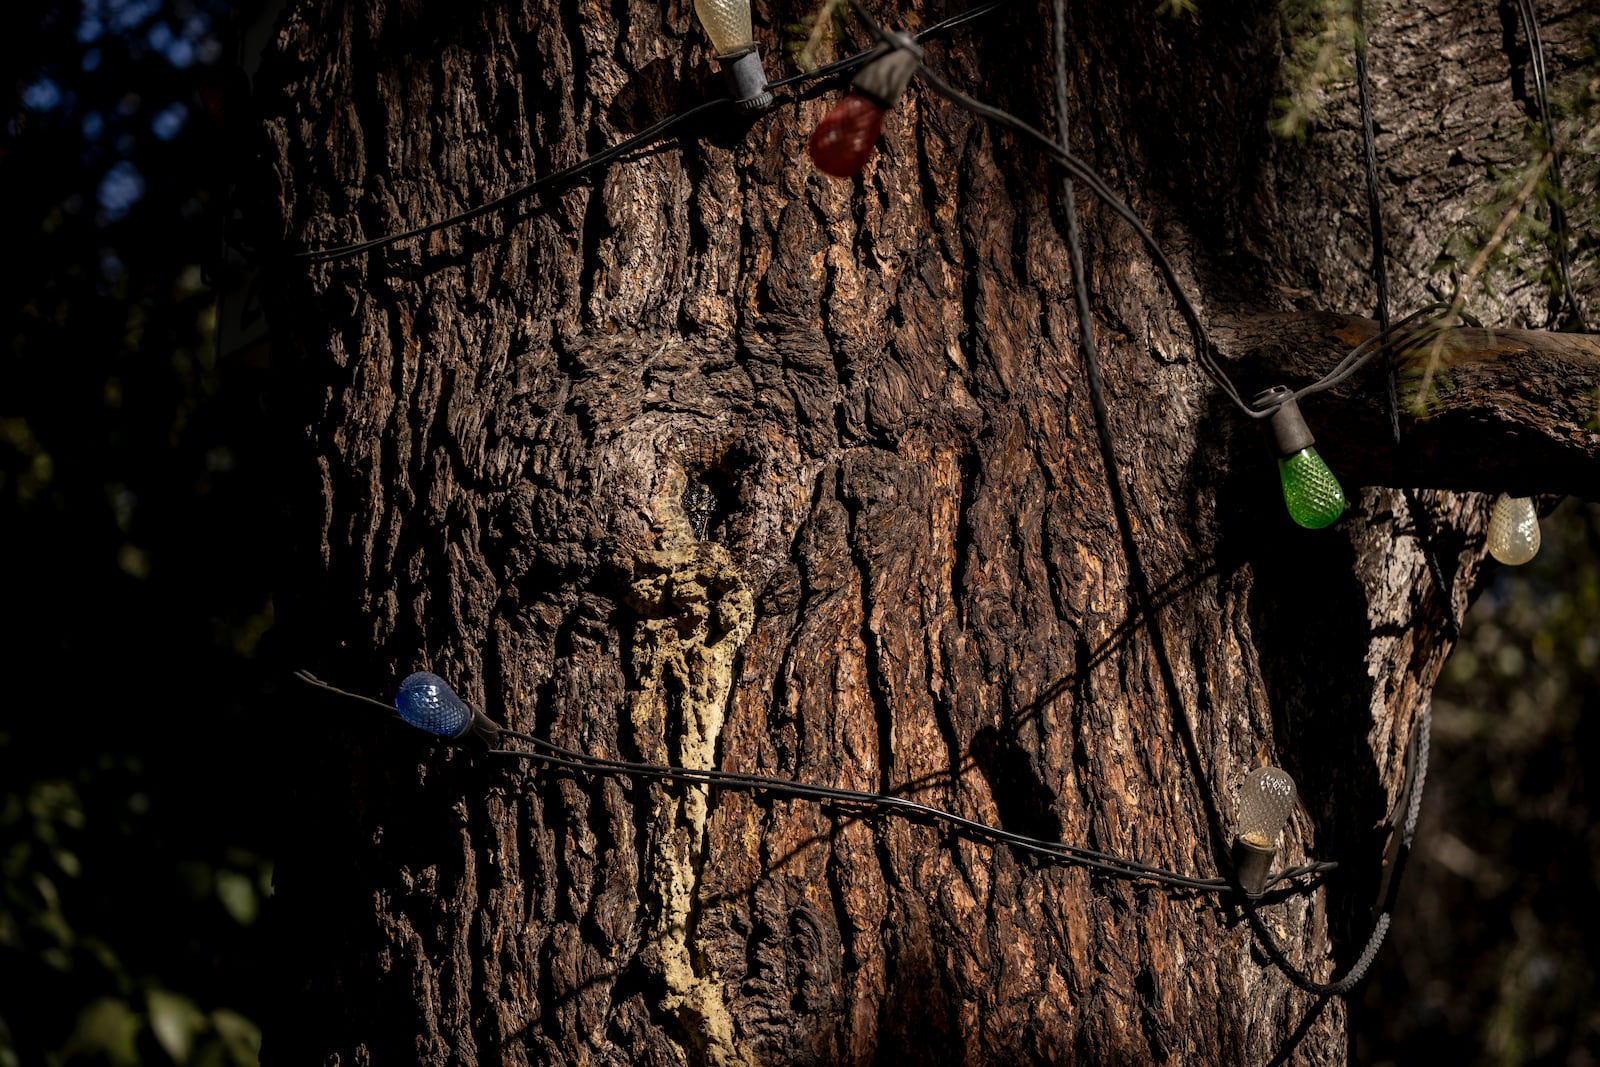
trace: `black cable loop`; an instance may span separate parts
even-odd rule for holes
[[[1415,728],[1416,754],[1413,772],[1408,777],[1404,824],[1401,833],[1401,846],[1390,879],[1383,907],[1361,952],[1343,978],[1325,983],[1315,982],[1292,964],[1263,923],[1254,902],[1246,898],[1244,907],[1252,930],[1271,962],[1300,990],[1322,997],[1344,995],[1366,976],[1389,930],[1404,861],[1414,837],[1428,765],[1428,748],[1431,737],[1431,711],[1424,709]],[[1370,226],[1373,242],[1373,263],[1380,327],[1379,338],[1386,342],[1390,335],[1386,257],[1381,211],[1373,120],[1367,73],[1364,24],[1359,9],[1356,36],[1356,62],[1358,97],[1362,127]],[[1418,505],[1410,489],[1405,490],[1406,499],[1422,533],[1423,555],[1439,589],[1450,595]],[[1393,346],[1384,343],[1383,350],[1388,353],[1386,374],[1388,407],[1394,443],[1399,448],[1401,441]],[[1419,313],[1412,313],[1397,327],[1403,330]],[[1453,600],[1447,608],[1447,619],[1453,612]]]
[[[1415,770],[1405,806],[1405,817],[1401,831],[1401,849],[1397,856],[1384,906],[1362,951],[1343,978],[1325,983],[1316,982],[1295,967],[1262,922],[1254,902],[1245,897],[1244,907],[1253,931],[1269,959],[1297,988],[1317,996],[1337,996],[1348,992],[1364,978],[1385,938],[1392,921],[1392,913],[1404,862],[1414,839],[1428,768],[1428,753],[1431,740],[1431,710],[1424,709],[1417,723],[1417,744]]]
[[[1080,340],[1099,442],[1106,468],[1107,482],[1132,571],[1141,576],[1134,588],[1148,604],[1147,582],[1131,534],[1105,398],[1087,289],[1087,281],[1071,178],[1063,180],[1063,206],[1066,222],[1066,235],[1079,318]],[[1066,88],[1067,68],[1065,49],[1064,0],[1054,0],[1054,39],[1057,122],[1063,152],[1068,138],[1069,113]],[[1258,916],[1255,902],[1242,891],[1239,896],[1259,940],[1264,943],[1269,959],[1297,985],[1315,985],[1298,973],[1269,936]],[[1360,974],[1364,974],[1378,946],[1372,943],[1365,952]],[[1237,889],[1237,874],[1229,871],[1228,883]],[[1199,788],[1210,792],[1209,783],[1200,778]],[[1215,796],[1211,796],[1209,807],[1218,810]],[[1385,915],[1381,930],[1388,929]]]
[[[1099,367],[1071,177],[1063,181],[1064,212],[1086,374],[1114,507],[1123,528],[1125,509]],[[1295,397],[1330,388],[1349,377],[1379,350],[1390,354],[1392,390],[1392,352],[1380,208],[1377,195],[1376,160],[1363,54],[1357,52],[1368,167],[1369,208],[1374,234],[1374,253],[1378,279],[1380,331],[1377,337],[1362,343],[1319,381],[1297,392]],[[1347,974],[1335,982],[1317,983],[1299,971],[1281,950],[1259,916],[1254,899],[1240,893],[1251,928],[1273,964],[1298,988],[1319,996],[1344,995],[1365,977],[1385,938],[1392,919],[1387,908],[1379,915],[1366,944]],[[1060,160],[1067,156],[1068,116],[1063,0],[1054,0],[1055,91],[1060,144],[1049,143],[1043,134],[1017,119],[1005,123],[1035,139]],[[1416,777],[1411,781],[1402,849],[1409,849],[1415,827],[1426,770],[1426,749],[1430,720],[1426,710],[1421,723]],[[1164,267],[1163,273],[1181,306],[1188,306],[1187,298],[1177,289],[1175,278],[1146,230],[1135,220],[1129,219]],[[977,101],[964,101],[924,70],[932,86],[962,107]],[[1131,567],[1142,574],[1135,546],[1124,527]],[[1408,315],[1401,325],[1403,330],[1438,306],[1433,305]],[[1208,344],[1196,316],[1190,320],[1200,345]],[[1398,442],[1398,412],[1391,406],[1395,432]],[[992,108],[989,117],[998,119],[1004,112]],[[1391,891],[1398,885],[1398,871],[1390,883]],[[1067,165],[1069,176],[1076,168]],[[1131,212],[1119,211],[1127,219]]]

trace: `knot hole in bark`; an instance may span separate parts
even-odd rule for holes
[[[697,541],[725,541],[729,523],[738,510],[740,502],[740,476],[754,462],[747,450],[732,444],[726,439],[702,439],[690,440],[681,453],[686,478],[680,504]]]

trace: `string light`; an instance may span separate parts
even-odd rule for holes
[[[953,827],[1024,851],[1076,864],[1114,876],[1150,880],[1185,890],[1226,890],[1226,880],[1192,878],[1087,849],[1017,835],[899,797],[856,792],[731,772],[686,769],[602,759],[560,748],[533,736],[503,729],[459,700],[439,676],[420,672],[404,682],[394,704],[407,723],[439,736],[458,739],[475,732],[493,741],[510,737],[533,745],[537,751],[491,748],[488,754],[536,761],[589,774],[613,774],[768,791],[947,822]],[[1164,255],[1135,214],[1073,155],[1012,115],[970,99],[929,73],[929,85],[958,104],[1028,136],[1128,222],[1146,244],[1195,333],[1199,363],[1230,401],[1251,418],[1271,418],[1280,443],[1285,499],[1296,522],[1314,529],[1336,521],[1344,508],[1343,491],[1312,448],[1311,435],[1293,405],[1296,397],[1333,387],[1378,353],[1403,346],[1388,328],[1354,348],[1328,375],[1295,393],[1276,388],[1274,401],[1247,405],[1215,361],[1215,352]],[[1255,897],[1274,884],[1335,869],[1336,863],[1311,863],[1267,877],[1275,849],[1271,847],[1294,800],[1294,782],[1276,768],[1264,768],[1248,777],[1235,854],[1260,852],[1263,840],[1271,850],[1240,883]],[[472,219],[606,165],[707,110],[730,101],[711,100],[658,123],[646,131],[491,202],[438,222],[357,244],[298,253],[299,259],[322,260],[354,255]],[[747,51],[716,58],[743,62],[743,77],[729,71],[739,106],[754,111],[771,104],[770,90],[830,75],[871,57],[866,53],[767,84],[752,36],[746,27]],[[1245,913],[1271,961],[1299,988],[1323,997],[1345,993],[1365,974],[1389,926],[1387,909],[1350,972],[1337,982],[1317,983],[1298,972],[1283,954],[1247,898]],[[1262,779],[1274,776],[1285,815],[1274,825],[1245,826],[1245,809],[1264,810]],[[1409,847],[1426,767],[1427,711],[1418,724],[1421,741],[1415,780],[1408,777],[1409,804],[1404,837]],[[918,36],[959,25],[1004,5],[992,1],[921,32]],[[310,684],[387,709],[387,704],[333,688],[303,671],[296,674]],[[1437,304],[1415,311],[1394,327],[1397,332],[1445,305]],[[1304,447],[1288,453],[1280,423],[1289,424],[1289,441],[1303,431]],[[697,0],[697,12],[729,6],[710,0]],[[1310,522],[1297,513],[1290,484],[1299,496]],[[886,106],[862,157],[869,159]],[[1531,540],[1536,551],[1538,535],[1535,519]]]
[[[826,804],[896,813],[906,818],[943,823],[961,832],[1027,853],[1090,869],[1110,877],[1153,881],[1179,890],[1222,892],[1230,887],[1224,878],[1196,878],[1097,850],[1035,838],[992,826],[901,796],[871,793],[740,772],[670,766],[597,757],[556,745],[533,735],[501,727],[461,700],[442,678],[421,671],[404,680],[394,703],[407,723],[432,734],[459,739],[474,731],[494,745],[510,738],[533,746],[533,751],[490,747],[487,755],[529,760],[582,773],[707,785],[811,799]],[[333,695],[389,712],[389,704],[329,684],[306,670],[295,671],[297,680]],[[1337,870],[1337,861],[1315,861],[1277,872],[1269,884],[1292,882]]]
[[[1293,809],[1296,799],[1296,787],[1292,778],[1280,768],[1265,765],[1246,775],[1241,791],[1237,829],[1234,841],[1234,861],[1241,886],[1247,895],[1258,898],[1264,891],[1268,872],[1276,853],[1276,840]]]
[[[480,712],[464,703],[443,679],[431,672],[416,672],[405,678],[397,691],[395,705],[401,718],[414,727],[442,737],[460,738],[472,731],[491,741],[499,739],[500,728]]]
[[[1346,508],[1342,487],[1314,448],[1314,439],[1290,391],[1285,386],[1275,386],[1257,395],[1254,402],[1258,410],[1272,410],[1271,426],[1279,455],[1278,463],[1284,500],[1292,521],[1307,529],[1322,529],[1340,518]]]
[[[739,108],[750,113],[765,111],[773,102],[752,28],[749,0],[695,0],[694,6],[698,18],[717,51],[714,57],[728,80],[731,96]]]
[[[1108,872],[1134,878],[1147,877],[1185,888],[1219,888],[1220,879],[1193,879],[1065,845],[1026,839],[897,797],[859,793],[734,773],[626,763],[585,756],[498,726],[460,700],[438,676],[419,671],[404,681],[394,703],[404,721],[439,737],[460,738],[475,731],[496,739],[502,735],[533,743],[541,752],[491,749],[491,754],[533,759],[590,773],[611,773],[778,791],[838,803],[863,804],[943,819],[1029,851],[1084,862],[1082,857],[1103,856]],[[1295,404],[1295,396],[1331,387],[1379,351],[1389,332],[1358,346],[1332,373],[1296,394],[1280,386],[1257,397],[1251,410],[1213,363],[1213,348],[1195,322],[1202,364],[1234,402],[1255,418],[1270,417],[1278,440],[1285,501],[1296,523],[1315,530],[1337,521],[1344,509],[1344,492],[1312,446],[1314,441]],[[1245,879],[1244,864],[1240,864],[1241,882],[1252,896],[1259,896],[1268,884],[1333,867],[1317,863],[1267,878],[1276,839],[1295,801],[1294,781],[1277,768],[1263,768],[1247,776],[1235,852],[1266,855]],[[696,8],[734,88],[735,101],[750,112],[771,106],[770,90],[798,80],[798,76],[767,84],[750,27],[748,4],[735,0],[696,0]],[[862,89],[860,76],[846,100],[856,100],[836,125],[846,134],[845,117],[854,122],[853,147],[863,166],[881,131],[882,119],[916,69],[921,54],[907,59],[904,47],[890,46],[873,64],[894,58],[904,73],[893,91],[882,95]],[[1164,269],[1168,265],[1136,217],[1069,153],[1008,115],[1006,123],[1040,140],[1055,158],[1137,227]],[[320,258],[351,254],[410,236],[415,232],[306,255]],[[620,156],[625,145],[618,145],[560,177],[574,177]],[[512,199],[508,197],[427,229],[473,217]],[[1163,270],[1183,311],[1192,311],[1168,268]],[[818,138],[834,113],[813,134],[811,152],[820,169]],[[940,91],[966,106],[970,101],[941,84]],[[971,109],[1000,121],[998,110],[984,106]],[[1381,930],[1362,957],[1367,962],[1381,937]],[[1275,804],[1283,809],[1275,824],[1269,820]],[[678,124],[689,116],[685,113],[659,125]],[[997,5],[987,5],[961,17],[970,18]],[[1533,551],[1538,547],[1537,520],[1533,521]],[[1406,322],[1432,312],[1430,307],[1407,317]],[[304,680],[332,688],[302,673]]]
[[[1498,562],[1509,565],[1521,565],[1533,559],[1541,546],[1541,534],[1537,515],[1531,498],[1502,494],[1493,501],[1487,535],[1488,551]]]
[[[892,35],[892,48],[868,64],[852,79],[852,88],[817,126],[808,142],[808,152],[817,169],[834,177],[847,178],[859,172],[869,159],[879,138],[886,112],[896,104],[919,65],[922,49],[905,35]]]

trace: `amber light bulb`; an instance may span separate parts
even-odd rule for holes
[[[1234,842],[1234,859],[1240,883],[1247,895],[1256,897],[1262,894],[1270,867],[1276,853],[1277,838],[1293,810],[1298,795],[1292,776],[1277,767],[1265,766],[1250,772],[1241,787],[1238,820]]]

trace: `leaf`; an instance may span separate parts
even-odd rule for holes
[[[147,994],[151,1028],[158,1042],[174,1061],[181,1064],[188,1061],[197,1035],[205,1024],[206,1018],[194,1002],[184,995],[161,989],[150,989]]]
[[[219,1009],[211,1015],[212,1026],[231,1056],[232,1062],[240,1067],[254,1067],[259,1061],[261,1034],[259,1026],[241,1014],[225,1009]]]
[[[229,914],[241,925],[251,925],[259,915],[260,901],[251,877],[237,871],[222,870],[217,872],[215,888],[218,897]]]
[[[64,1051],[68,1053],[80,1052],[99,1056],[114,1067],[138,1067],[137,1037],[143,1028],[143,1021],[127,1002],[119,998],[103,997],[92,1002],[81,1011]]]

